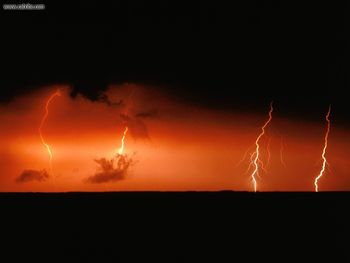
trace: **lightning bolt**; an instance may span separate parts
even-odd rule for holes
[[[324,145],[322,153],[322,160],[323,158],[322,168],[319,173],[314,182],[315,188],[315,192],[318,192],[318,182],[319,180],[323,175],[325,171],[326,165],[328,164],[325,156],[328,144],[328,138],[330,130],[330,120],[329,118],[331,110],[331,105],[330,105],[326,116],[327,126],[326,135],[325,133],[324,141]]]
[[[121,145],[118,151],[118,154],[121,155],[123,154],[124,148],[125,138],[128,131],[128,127],[125,127],[121,141]]]
[[[51,150],[49,144],[47,144],[42,133],[42,129],[48,117],[49,113],[49,106],[52,100],[56,97],[61,96],[60,90],[58,88],[57,91],[50,96],[47,100],[45,104],[45,112],[40,124],[39,129],[39,133],[41,140],[42,144],[43,144],[47,151],[49,156],[49,161],[50,171],[52,174],[52,161],[53,155]]]
[[[261,128],[261,132],[258,136],[255,142],[255,150],[252,155],[251,162],[249,166],[254,166],[254,169],[251,175],[252,181],[253,181],[254,189],[255,193],[257,190],[257,182],[256,177],[259,176],[259,164],[261,164],[262,163],[260,159],[260,147],[259,142],[262,137],[265,133],[265,129],[271,121],[272,119],[273,106],[273,102],[270,103],[269,117],[268,119]]]

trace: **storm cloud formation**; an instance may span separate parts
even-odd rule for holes
[[[41,182],[45,181],[49,178],[49,174],[48,173],[45,169],[41,170],[33,170],[27,169],[29,170],[24,170],[20,175],[20,176],[16,178],[16,182],[21,183],[29,182],[32,181],[36,181]]]
[[[80,94],[93,101],[105,99],[100,97],[109,85],[130,82],[157,86],[180,100],[193,105],[230,110],[261,112],[271,99],[285,106],[279,110],[285,115],[290,114],[303,118],[318,118],[320,113],[330,103],[334,104],[338,120],[344,120],[349,123],[348,105],[346,93],[349,77],[348,63],[349,59],[349,46],[348,21],[349,6],[345,3],[326,3],[293,5],[275,2],[265,3],[246,1],[241,3],[211,2],[191,3],[178,1],[150,1],[136,0],[126,4],[107,4],[97,11],[99,4],[71,3],[68,11],[60,5],[50,5],[50,22],[35,13],[35,31],[18,33],[26,23],[30,28],[32,21],[25,16],[4,17],[3,40],[4,50],[14,51],[23,49],[22,43],[26,43],[26,48],[33,52],[5,52],[1,61],[3,72],[0,85],[3,90],[0,101],[7,102],[22,93],[27,94],[37,87],[57,83],[71,85],[73,89],[71,94],[73,98]]]
[[[105,158],[97,159],[93,160],[99,165],[98,171],[92,176],[88,177],[85,181],[88,183],[93,183],[98,184],[103,183],[114,182],[119,181],[125,179],[128,169],[132,163],[132,159],[127,157],[128,156],[120,155],[116,155],[118,156],[114,159],[109,160]],[[116,165],[116,167],[113,166]]]

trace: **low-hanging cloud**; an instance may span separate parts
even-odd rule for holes
[[[138,118],[144,118],[142,119],[149,118],[156,118],[158,115],[159,114],[157,109],[153,109],[146,111],[142,111],[135,114],[135,117]]]
[[[102,183],[115,182],[117,181],[124,180],[126,176],[128,169],[132,163],[132,159],[127,157],[123,155],[119,155],[114,159],[109,160],[105,158],[97,159],[93,160],[99,165],[98,171],[93,175],[89,177],[84,182],[97,184]]]
[[[109,97],[105,94],[101,94],[98,99],[98,101],[104,103],[109,106],[123,106],[124,101],[123,100],[123,99],[118,100],[120,101],[115,102],[111,101]]]
[[[27,169],[29,170],[25,170],[16,178],[16,182],[21,183],[29,182],[32,181],[36,181],[41,182],[45,181],[49,178],[49,174],[48,173],[45,169],[41,170],[33,170]]]

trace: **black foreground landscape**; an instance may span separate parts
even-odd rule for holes
[[[350,259],[349,244],[349,206],[350,192],[304,193],[253,193],[224,191],[222,192],[120,192],[98,193],[0,193],[1,221],[1,257],[6,260],[1,262],[14,262],[20,259],[28,261],[42,259],[48,262],[57,261],[66,262],[105,261],[122,262],[135,259],[153,260],[159,259],[165,262],[182,262],[190,260],[194,262],[208,260],[212,262],[225,261],[237,262],[257,260],[274,260],[282,262],[293,260],[300,262],[314,262],[318,260],[333,262],[346,262]]]

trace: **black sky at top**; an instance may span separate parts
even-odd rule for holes
[[[2,11],[1,18],[1,102],[7,102],[17,95],[47,84],[66,83],[74,87],[73,97],[79,92],[91,99],[97,99],[99,94],[111,83],[133,82],[157,85],[176,98],[192,104],[235,111],[266,111],[269,103],[273,99],[281,115],[317,120],[324,117],[328,104],[332,102],[334,118],[339,122],[346,125],[350,123],[347,92],[349,85],[349,7],[347,2],[329,3],[296,1],[289,3],[274,1],[248,1],[238,4],[227,1],[203,1],[196,3],[185,1],[133,1],[83,1],[46,3],[46,11]]]

